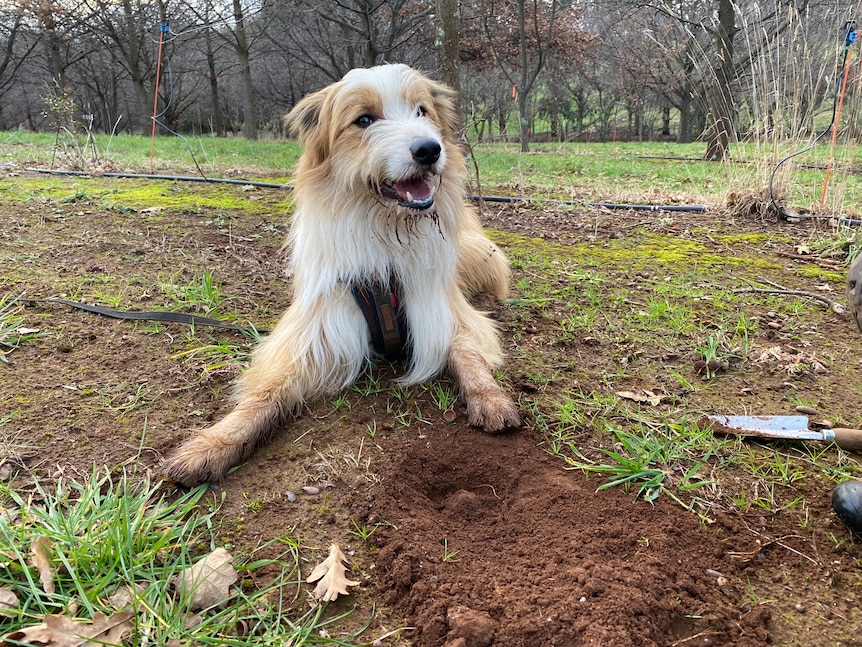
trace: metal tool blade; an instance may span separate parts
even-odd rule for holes
[[[809,428],[808,418],[804,416],[778,416],[774,415],[752,416],[737,416],[711,415],[707,417],[713,424],[713,431],[717,433],[730,433],[772,438],[803,440],[816,440],[820,441],[831,440],[829,430],[814,430]]]

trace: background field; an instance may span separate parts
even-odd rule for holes
[[[217,546],[229,546],[242,572],[232,620],[210,609],[202,629],[190,629],[156,568],[127,569],[106,557],[92,570],[117,575],[96,587],[74,586],[68,576],[72,546],[90,555],[98,522],[50,532],[38,511],[66,509],[85,495],[62,484],[92,482],[96,472],[99,492],[117,492],[118,482],[173,501],[180,495],[159,481],[159,460],[186,432],[226,413],[230,383],[242,369],[256,338],[211,328],[119,321],[30,299],[59,297],[130,310],[174,309],[268,329],[289,301],[280,248],[292,210],[289,183],[296,145],[273,141],[156,139],[117,137],[87,141],[1,134],[0,341],[3,350],[0,443],[4,496],[2,555],[14,566],[0,586],[15,591],[20,602],[2,617],[10,629],[38,622],[48,612],[86,618],[118,611],[108,593],[137,581],[134,642],[232,644],[329,643],[407,645],[858,645],[862,549],[831,510],[829,495],[837,483],[860,476],[860,456],[818,443],[765,443],[713,435],[700,418],[711,413],[795,414],[798,405],[818,409],[813,419],[862,428],[862,336],[843,307],[847,263],[858,250],[855,225],[860,218],[855,149],[841,149],[822,205],[823,170],[825,148],[796,158],[775,176],[780,207],[802,217],[780,218],[766,191],[775,163],[791,151],[739,144],[729,164],[694,160],[702,145],[545,145],[526,155],[506,147],[477,147],[471,193],[518,199],[485,203],[480,212],[490,234],[508,253],[514,272],[511,299],[495,307],[509,359],[499,378],[519,401],[526,425],[514,434],[491,438],[469,428],[453,384],[446,376],[410,390],[391,385],[398,367],[375,366],[347,393],[316,403],[216,489],[194,491],[204,525],[160,550],[160,569],[182,544],[189,549],[175,568]],[[334,541],[346,551],[357,589],[330,605],[312,605],[301,582]],[[59,593],[45,594],[32,561],[31,541],[50,534]],[[154,174],[256,180],[262,185],[140,178]],[[705,208],[689,211],[606,207],[600,203]],[[51,168],[88,172],[86,176],[36,173]]]

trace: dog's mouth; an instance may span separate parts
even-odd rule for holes
[[[402,180],[389,182],[382,182],[376,185],[377,192],[385,199],[395,200],[399,206],[410,209],[419,210],[425,210],[431,207],[434,201],[434,188],[427,176],[418,176]]]

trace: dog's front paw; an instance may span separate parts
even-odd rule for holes
[[[520,426],[521,422],[517,408],[510,396],[501,389],[486,391],[473,395],[467,399],[468,422],[472,425],[481,428],[490,433],[495,433]]]
[[[231,460],[226,454],[225,448],[216,443],[203,432],[199,432],[184,442],[166,458],[162,466],[165,476],[178,484],[190,488],[205,482],[217,482],[221,480],[232,465]]]

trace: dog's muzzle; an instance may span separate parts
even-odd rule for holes
[[[395,181],[383,181],[378,186],[378,190],[381,196],[385,198],[395,200],[399,206],[416,210],[425,210],[431,207],[434,201],[434,185],[433,181],[436,176],[433,168],[440,158],[442,151],[442,146],[438,140],[431,138],[417,138],[411,143],[410,150],[411,156],[416,165],[422,168],[422,172],[414,176]]]
[[[431,207],[434,201],[432,184],[429,177],[423,175],[399,181],[381,183],[378,188],[380,195],[384,198],[395,200],[400,207],[418,210],[425,210]]]

